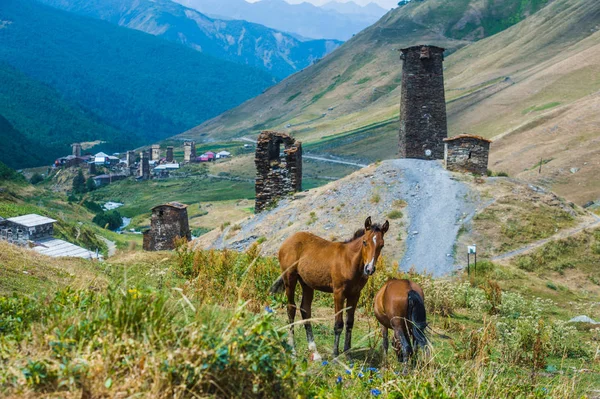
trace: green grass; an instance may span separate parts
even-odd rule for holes
[[[300,95],[301,95],[302,92],[298,92],[292,95],[287,98],[286,103],[288,103],[292,101]]]
[[[546,104],[540,105],[535,105],[528,108],[522,111],[523,116],[524,115],[533,112],[538,112],[553,108],[562,104],[559,102],[551,102]]]

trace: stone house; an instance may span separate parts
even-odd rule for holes
[[[489,153],[491,141],[480,136],[465,134],[460,135],[445,139],[444,164],[447,170],[468,173],[483,175],[487,174]]]

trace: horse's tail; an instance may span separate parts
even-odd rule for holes
[[[272,285],[268,291],[272,294],[282,293],[284,291],[285,287],[283,278],[282,274]]]
[[[408,294],[408,316],[411,322],[414,339],[419,346],[425,347],[428,343],[427,339],[424,333],[427,327],[426,316],[426,312],[423,300],[419,293],[411,289]]]
[[[285,287],[284,279],[283,278],[286,273],[292,273],[296,271],[298,263],[298,261],[297,261],[292,264],[292,265],[282,272],[282,273],[272,285],[268,291],[272,294],[282,293],[284,291]]]

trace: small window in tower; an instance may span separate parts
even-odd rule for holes
[[[468,159],[471,159],[472,155],[472,153],[470,150],[468,154]]]

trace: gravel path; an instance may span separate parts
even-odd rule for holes
[[[448,274],[454,270],[454,263],[453,251],[459,228],[463,220],[475,212],[475,205],[467,200],[470,191],[467,185],[451,178],[451,174],[444,169],[440,162],[409,159],[394,160],[394,165],[398,166],[402,175],[401,182],[403,194],[403,198],[407,201],[410,224],[406,241],[406,251],[400,263],[400,270],[407,270],[412,267],[421,272],[426,270],[436,276]]]

